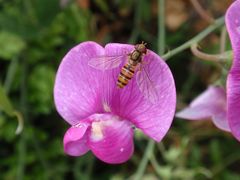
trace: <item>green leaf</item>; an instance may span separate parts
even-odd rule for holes
[[[19,54],[26,46],[26,44],[24,40],[19,36],[12,33],[11,33],[4,31],[0,31],[0,49],[1,49],[0,53],[0,57],[4,59],[11,59]]]

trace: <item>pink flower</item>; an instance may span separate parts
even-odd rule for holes
[[[234,57],[232,66],[230,71],[228,75],[227,84],[227,116],[231,131],[234,136],[240,141],[240,0],[234,1],[227,11],[226,16],[226,24],[227,28],[230,38],[233,50]]]
[[[137,85],[135,75],[126,87],[122,89],[117,88],[116,84],[118,75],[122,65],[113,69],[102,71],[94,68],[89,65],[89,61],[94,58],[104,56],[114,56],[131,52],[135,46],[124,44],[107,44],[104,48],[94,42],[84,42],[71,49],[63,59],[57,72],[54,90],[54,97],[57,110],[60,114],[71,126],[65,134],[63,143],[65,153],[74,156],[80,156],[91,150],[96,157],[105,162],[113,164],[122,163],[128,160],[131,156],[134,150],[133,140],[134,126],[142,130],[147,136],[159,142],[164,137],[171,125],[175,111],[176,100],[176,96],[174,80],[168,67],[162,59],[156,54],[149,49],[143,60],[147,62],[144,66],[148,72],[150,77],[157,85],[157,91],[158,101],[153,104],[141,93]]]
[[[219,128],[226,131],[230,131],[227,120],[226,115],[226,93],[224,89],[225,88],[219,87],[211,86],[206,90],[190,103],[189,107],[188,107],[177,113],[176,112],[176,117],[177,117],[190,120],[205,120],[212,119],[213,123]]]
[[[191,103],[190,106],[177,113],[176,116],[182,118],[192,120],[199,120],[211,118],[214,124],[219,128],[231,132],[240,142],[240,0],[236,0],[228,9],[226,15],[226,22],[227,30],[229,34],[233,50],[234,57],[233,62],[231,69],[228,74],[226,91],[220,87],[215,87],[211,86]]]

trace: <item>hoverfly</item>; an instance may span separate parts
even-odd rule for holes
[[[139,88],[139,89],[146,99],[147,98],[151,103],[155,104],[158,100],[158,96],[157,89],[150,77],[147,71],[145,70],[143,60],[145,54],[146,56],[147,52],[146,43],[142,42],[141,44],[136,44],[133,51],[129,53],[124,53],[120,55],[112,56],[102,56],[91,58],[88,64],[92,67],[97,69],[104,70],[116,68],[122,63],[123,59],[127,61],[126,62],[123,67],[122,67],[117,80],[116,84],[118,88],[124,88],[129,82],[133,77],[136,71],[136,81]]]

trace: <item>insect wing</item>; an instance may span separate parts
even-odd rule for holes
[[[126,55],[117,55],[115,56],[102,56],[91,58],[89,62],[88,61],[88,65],[97,69],[103,70],[112,69],[118,67],[121,63],[123,60],[125,56],[126,59]]]
[[[145,68],[142,66],[141,65],[141,70],[138,71],[136,75],[136,78],[137,84],[144,97],[148,100],[153,104],[155,104],[157,103],[159,99],[158,95],[157,88],[153,81],[151,80],[149,75]]]

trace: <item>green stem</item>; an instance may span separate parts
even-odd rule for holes
[[[18,180],[23,180],[24,178],[25,173],[26,157],[26,143],[25,132],[23,131],[20,137],[19,146],[19,158],[18,162],[17,177]],[[25,120],[26,120],[27,109],[26,104],[26,64],[23,59],[22,66],[21,82],[20,93],[20,101],[21,111]]]
[[[22,180],[24,179],[25,169],[26,152],[26,145],[25,140],[24,133],[23,131],[20,135],[20,139],[18,148],[19,158],[18,156],[18,161],[17,176],[16,174],[17,180]]]
[[[74,179],[80,179],[84,176],[82,171],[83,161],[82,159],[76,159],[75,163],[73,167],[73,173]]]
[[[21,71],[22,69],[21,78],[21,87],[20,92],[21,90],[20,99],[21,111],[23,115],[26,125],[25,127],[30,126],[30,124],[28,112],[27,93],[27,72],[28,74],[27,63],[23,58],[22,61],[22,66]],[[19,156],[19,163],[18,172],[17,176],[19,180],[20,180],[24,179],[26,159],[26,144],[28,139],[27,139],[24,130],[20,138]],[[43,152],[40,144],[34,132],[30,138],[29,138],[32,142],[33,146],[35,149],[40,162],[42,165],[43,166],[45,179],[48,179],[50,175],[49,166],[49,165],[44,156],[43,157]]]
[[[95,158],[93,158],[92,155],[88,162],[88,166],[86,172],[86,176],[85,180],[91,180],[91,175],[93,170]]]
[[[218,54],[211,54],[205,53],[201,51],[198,49],[198,45],[197,44],[193,44],[191,47],[191,50],[193,54],[194,55],[199,58],[203,60],[215,62],[220,63],[225,63],[227,60],[232,59],[232,51],[229,51]]]
[[[150,159],[152,165],[156,172],[159,177],[161,177],[161,173],[160,170],[161,168],[157,161],[156,157],[155,156],[154,154]]]
[[[148,144],[145,150],[144,156],[141,161],[136,173],[134,177],[134,180],[137,180],[141,179],[143,175],[149,160],[151,157],[152,156],[155,145],[155,142],[153,140],[149,140]]]
[[[223,53],[225,51],[226,47],[227,35],[227,31],[225,26],[224,25],[221,31],[220,42],[220,53]]]
[[[159,55],[163,55],[165,50],[165,0],[159,0],[158,4],[158,8],[159,12],[158,15],[158,51]]]
[[[180,46],[170,51],[162,56],[163,59],[167,60],[173,56],[189,48],[193,44],[195,44],[202,40],[204,38],[216,29],[222,26],[223,24],[224,26],[224,17],[221,17],[219,18],[214,22],[215,23],[209,26],[196,36]]]
[[[4,88],[7,95],[9,91],[12,83],[13,81],[14,76],[15,76],[18,64],[18,60],[17,58],[13,58],[11,61],[11,62],[7,71],[7,73],[6,78],[4,84]]]
[[[33,133],[31,140],[33,144],[36,151],[36,153],[42,166],[44,170],[44,173],[43,171],[45,179],[49,179],[51,174],[50,171],[50,166],[48,162],[45,158],[43,154],[43,152],[41,146],[41,145],[37,139],[36,135]]]
[[[136,8],[135,9],[134,20],[133,24],[134,24],[133,28],[134,27],[132,32],[131,33],[128,43],[132,44],[136,43],[138,37],[140,33],[140,27],[139,27],[141,20],[141,7],[142,7],[141,5],[142,1],[140,0],[139,1],[135,1]]]
[[[4,82],[4,88],[7,96],[9,92],[15,75],[17,70],[18,64],[18,58],[14,57],[11,61],[11,62],[8,68],[6,78]],[[18,121],[18,126],[15,132],[16,134],[20,134],[22,132],[24,124],[24,121],[21,113],[15,110],[12,115],[12,116],[16,116]]]

